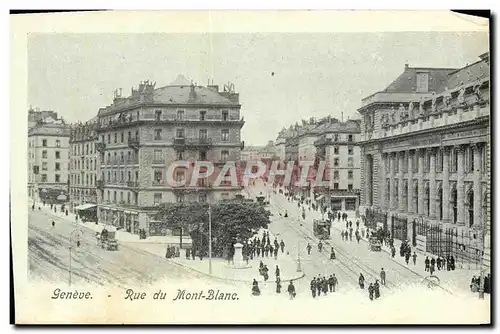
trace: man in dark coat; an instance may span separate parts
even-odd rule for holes
[[[316,285],[317,295],[320,296],[321,296],[322,286],[321,287],[322,283],[322,279],[320,275],[319,275],[316,281]]]
[[[364,289],[365,278],[364,277],[361,272],[358,280],[359,285],[361,289]]]
[[[380,296],[380,286],[378,282],[378,281],[377,279],[373,287],[374,288],[375,298],[376,299],[378,299]]]
[[[282,253],[284,253],[285,244],[283,240],[281,240],[280,245]]]
[[[306,248],[309,256],[311,253],[312,246],[308,243],[307,247]]]
[[[374,298],[374,287],[372,283],[370,283],[368,288],[369,296],[370,300],[373,300]]]
[[[293,281],[290,281],[289,285],[287,289],[288,293],[289,293],[290,299],[294,299],[296,295],[295,288],[293,284]]]
[[[310,288],[312,296],[314,299],[316,296],[317,284],[316,277],[314,277],[312,281],[310,283]]]
[[[430,269],[430,261],[428,257],[426,257],[425,262],[425,271],[429,271]]]
[[[276,279],[276,293],[280,294],[281,292],[281,280],[279,276]]]

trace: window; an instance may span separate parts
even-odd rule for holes
[[[162,129],[155,129],[155,133],[154,140],[161,140],[162,138],[161,139],[162,133]]]
[[[110,201],[110,192],[108,189],[107,194],[107,200]]]
[[[127,204],[130,204],[130,192],[127,192]]]
[[[335,142],[339,141],[339,135],[337,134],[334,135],[334,140]]]
[[[43,151],[42,152],[42,158],[45,159],[47,158],[47,151],[45,150]]]
[[[55,163],[55,170],[58,171],[60,170],[60,163]]]
[[[339,189],[339,183],[334,183],[334,189],[337,190]]]
[[[352,167],[354,166],[354,162],[353,158],[348,158],[348,167]]]
[[[348,142],[353,142],[353,135],[351,134],[349,135],[348,136]]]
[[[161,203],[162,199],[162,193],[154,193],[154,204],[157,205]]]
[[[450,168],[451,166],[451,172],[455,172],[457,171],[458,161],[458,153],[456,149],[452,149],[451,152],[451,163]]]
[[[128,131],[128,138],[127,136],[128,140],[129,141],[130,141],[132,137],[132,135],[131,131]]]
[[[88,185],[89,183],[89,176],[87,173],[86,178],[86,183],[84,184]]]
[[[117,193],[115,190],[113,193],[113,202],[115,202],[116,204],[117,198]]]
[[[107,179],[106,179],[108,182],[111,181],[111,175],[109,170],[107,173]]]
[[[162,161],[162,150],[154,150],[154,154],[153,159],[155,163],[161,163]]]
[[[120,135],[121,139],[120,137],[121,140],[121,143],[124,143],[124,134],[122,131]]]
[[[120,182],[122,182],[123,184],[124,180],[124,173],[122,170],[120,173]]]
[[[207,194],[205,193],[201,193],[203,194],[199,194],[198,199],[200,203],[204,203],[207,202]]]
[[[334,146],[334,154],[339,154],[339,147],[338,146]]]
[[[354,150],[352,146],[349,146],[348,149],[348,155],[353,155],[353,152]]]
[[[113,173],[113,182],[116,183],[117,181],[117,173],[115,170]]]
[[[103,135],[101,135],[101,142],[104,143],[105,143],[105,136]]]
[[[108,144],[112,143],[111,142],[111,134],[108,134]]]
[[[123,202],[123,192],[120,192],[120,202]]]
[[[178,194],[176,197],[176,199],[177,203],[181,203],[184,202],[184,194]]]
[[[135,135],[135,139],[138,140],[139,140],[139,130],[136,130]]]
[[[176,129],[176,138],[184,138],[185,133],[184,129]]]
[[[353,171],[348,171],[348,179],[353,179]]]
[[[334,166],[338,166],[339,164],[339,160],[340,159],[336,158],[334,160]]]
[[[436,156],[436,172],[442,172],[443,168],[443,151],[441,150],[439,150]]]
[[[183,121],[184,119],[184,110],[178,110],[177,113],[177,120],[179,121]]]
[[[428,91],[428,82],[429,76],[428,78],[428,73],[417,73],[417,92],[422,93],[427,93]]]
[[[348,184],[348,190],[353,190],[353,184]]]
[[[467,154],[468,158],[467,160],[468,168],[468,172],[473,172],[474,170],[474,152],[472,148],[472,147],[469,146],[467,149]]]
[[[200,115],[199,117],[200,121],[205,121],[206,111],[200,111]]]
[[[229,117],[228,118],[229,114],[227,110],[223,110],[225,111],[222,111],[222,120],[224,121],[228,121]]]
[[[334,179],[339,179],[339,171],[334,171]]]
[[[155,170],[154,173],[154,183],[157,184],[161,184],[162,180],[162,171],[160,170]]]
[[[89,146],[90,145],[86,144],[86,153],[88,156],[89,152]]]
[[[42,145],[43,147],[47,147],[47,139],[43,139],[42,141]]]
[[[117,133],[114,133],[114,142],[116,145],[117,141]]]
[[[205,129],[200,129],[199,132],[199,138],[201,139],[205,139],[206,141],[207,137],[207,130]]]
[[[222,141],[226,141],[225,142],[229,141],[229,129],[222,129]]]
[[[47,171],[48,170],[47,163],[48,162],[42,162],[42,171]]]
[[[47,174],[41,174],[41,181],[43,182],[47,182]]]
[[[200,151],[199,158],[199,159],[203,161],[206,160],[207,160],[207,152],[205,151]]]
[[[162,116],[162,110],[156,110],[155,113],[155,119],[156,121],[160,121]]]
[[[180,161],[180,160],[184,160],[184,152],[181,151],[177,151],[177,160]]]
[[[176,171],[176,180],[177,182],[181,182],[185,180],[185,172],[183,170],[180,170]]]
[[[221,160],[225,162],[229,159],[229,151],[224,151],[226,150],[222,151],[221,152]]]

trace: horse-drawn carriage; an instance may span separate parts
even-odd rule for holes
[[[373,236],[369,238],[369,249],[372,251],[381,251],[382,244],[377,236]]]
[[[97,244],[102,248],[106,250],[118,250],[118,243],[116,237],[116,229],[112,228],[107,228],[105,227],[100,234],[99,231],[96,235],[97,240]]]
[[[313,235],[321,240],[330,239],[330,235],[331,223],[325,220],[320,220],[314,219],[313,222]]]

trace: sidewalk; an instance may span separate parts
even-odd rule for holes
[[[173,245],[178,245],[180,242],[180,236],[151,236],[140,240],[139,235],[120,230],[119,229],[116,233],[117,240],[124,243],[143,243],[148,244],[150,243],[166,245],[168,244]],[[50,206],[46,206],[40,205],[42,212],[45,212],[57,217],[79,225],[79,226],[87,228],[97,233],[102,231],[106,224],[91,222],[82,222],[80,219],[76,222],[76,214],[70,212],[66,217],[66,213],[60,212],[60,205],[57,206],[58,211],[56,212],[50,209]],[[183,236],[182,240],[183,244],[191,244],[191,240],[190,236]],[[28,209],[31,210],[31,204]]]

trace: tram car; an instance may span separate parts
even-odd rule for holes
[[[320,239],[321,240],[330,239],[330,235],[331,223],[325,220],[320,220],[314,219],[313,222],[313,230],[314,236]]]

